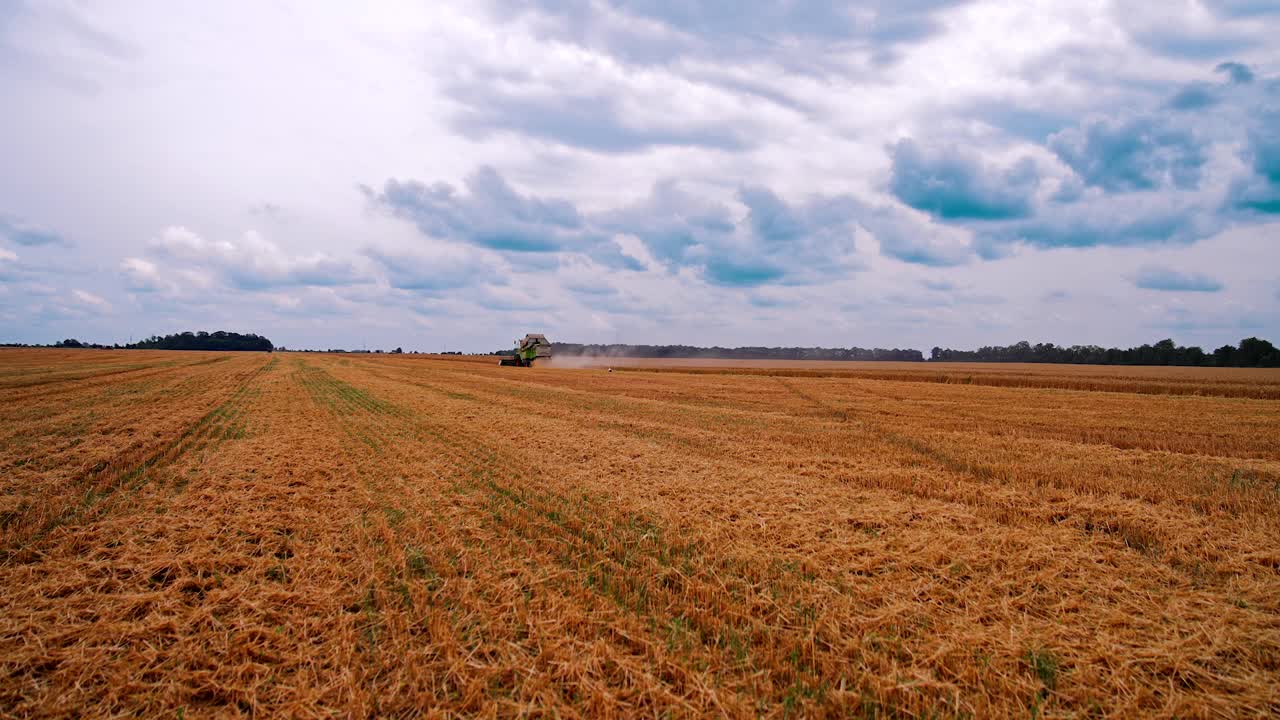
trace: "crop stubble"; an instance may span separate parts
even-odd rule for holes
[[[737,367],[655,372],[496,368],[489,361],[373,356],[8,351],[0,353],[0,467],[5,468],[0,605],[0,709],[13,716],[271,712],[303,716],[339,714],[778,715],[1268,715],[1280,711],[1280,404],[1266,398],[1280,382],[1275,374],[1079,372],[1104,389],[1060,389],[1076,368],[986,370],[992,382],[948,383],[924,372],[860,365],[830,377]],[[1152,378],[1180,384],[1176,395],[1150,393]]]

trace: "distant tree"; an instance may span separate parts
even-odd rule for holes
[[[153,336],[125,347],[133,349],[199,350],[226,351],[261,351],[270,352],[275,348],[269,339],[255,334],[241,334],[232,332],[218,331],[213,333],[203,332],[193,333],[188,331],[165,336]]]
[[[83,348],[87,345],[76,339],[68,338],[54,344],[53,347],[62,348]]]
[[[919,350],[912,349],[787,347],[762,347],[756,346],[729,348],[719,347],[702,347],[679,345],[627,345],[621,344],[599,345],[588,345],[572,343],[553,343],[553,354],[573,356],[634,357],[651,358],[695,358],[859,361],[864,360],[886,360],[919,362],[925,359]],[[511,355],[515,350],[501,350],[490,353],[496,355]]]
[[[403,351],[401,347],[396,347],[392,352],[392,354],[403,354]]]
[[[1259,367],[1280,366],[1280,352],[1270,342],[1256,338],[1247,338],[1237,347],[1225,345],[1209,354],[1197,346],[1178,346],[1171,338],[1126,349],[1079,345],[1068,347],[1056,346],[1051,343],[1038,344],[1034,346],[1022,341],[1009,346],[987,346],[974,350],[933,349],[930,356],[931,361],[1059,363],[1117,365],[1135,365],[1230,366]]]
[[[1242,340],[1237,348],[1234,359],[1237,366],[1244,367],[1276,367],[1280,359],[1277,355],[1277,350],[1271,342],[1254,337],[1250,337]]]
[[[1214,351],[1213,356],[1216,365],[1223,367],[1231,367],[1236,366],[1236,347],[1230,344],[1219,347]]]

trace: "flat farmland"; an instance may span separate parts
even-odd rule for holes
[[[552,359],[551,367],[560,368],[639,370],[665,372],[760,375],[786,377],[833,377],[1015,387],[1071,389],[1156,394],[1183,394],[1280,399],[1280,370],[1265,368],[1216,368],[1139,366],[1135,367],[1009,363],[973,363],[865,362],[778,360],[734,360],[703,358],[635,358],[557,357]]]
[[[559,359],[549,367],[499,368],[491,357],[3,350],[0,364],[0,716],[285,716],[830,717],[1266,717],[1280,712],[1280,371],[1011,365],[605,361],[604,367]]]

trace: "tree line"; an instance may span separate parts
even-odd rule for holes
[[[1033,343],[1023,341],[1007,346],[985,346],[972,351],[934,347],[927,360],[935,362],[1006,362],[1117,365],[1167,365],[1233,367],[1280,367],[1280,351],[1269,341],[1250,336],[1236,345],[1224,345],[1209,353],[1197,346],[1179,346],[1171,338],[1126,349],[1086,345],[1060,346],[1050,343]],[[702,347],[682,345],[646,345],[553,343],[553,355],[652,358],[687,358],[864,361],[925,361],[923,353],[913,349],[790,347]],[[503,350],[493,354],[508,354],[513,351]]]
[[[195,332],[188,331],[164,336],[155,335],[135,343],[107,345],[82,341],[72,338],[65,339],[47,346],[7,343],[0,345],[4,347],[43,347],[99,349],[152,349],[175,350],[232,351],[257,351],[272,352],[274,347],[271,341],[265,337],[255,334],[242,334],[233,332],[219,331],[211,333],[203,331]]]
[[[1052,343],[1031,343],[1023,341],[1007,346],[985,346],[972,351],[937,347],[931,350],[928,360],[935,362],[1009,362],[1109,365],[1160,365],[1238,367],[1280,367],[1280,350],[1267,340],[1249,336],[1235,345],[1224,345],[1208,353],[1198,346],[1179,346],[1171,339],[1125,349],[1086,345],[1059,346]],[[750,346],[730,348],[714,346],[553,343],[553,355],[652,358],[698,358],[768,360],[891,361],[921,362],[926,359],[920,350],[874,348],[768,347]],[[150,337],[127,345],[102,345],[68,338],[47,347],[65,348],[201,350],[228,351],[271,351],[275,349],[271,341],[260,335],[219,331],[211,333],[200,331]],[[2,343],[3,347],[41,347],[16,343]],[[513,350],[499,350],[492,354],[511,354]],[[348,352],[331,348],[328,352]],[[391,354],[403,353],[397,347]]]
[[[727,348],[716,346],[710,348],[682,345],[646,345],[553,343],[552,355],[651,358],[703,358],[761,360],[818,360],[847,361],[866,360],[920,362],[925,360],[921,351],[912,349],[791,347],[758,347],[754,346]],[[499,351],[495,354],[508,353],[512,351]]]
[[[154,336],[124,347],[132,349],[198,350],[221,351],[256,351],[271,352],[274,348],[273,343],[265,337],[255,334],[244,334],[222,331],[210,333],[202,331],[193,333],[188,331],[164,336]]]
[[[985,346],[975,350],[957,350],[933,347],[929,360],[937,362],[1003,362],[1120,365],[1160,365],[1238,367],[1280,367],[1280,352],[1271,342],[1254,337],[1242,339],[1237,346],[1224,345],[1209,353],[1197,346],[1179,346],[1171,339],[1125,349],[1100,347],[1095,345],[1056,346],[1052,343],[1038,343],[1033,345],[1026,341],[1007,346]]]

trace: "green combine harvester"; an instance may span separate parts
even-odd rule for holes
[[[499,366],[512,366],[529,367],[533,366],[535,360],[551,357],[551,344],[543,334],[531,334],[526,335],[524,339],[516,341],[517,350],[514,356],[501,356]]]

